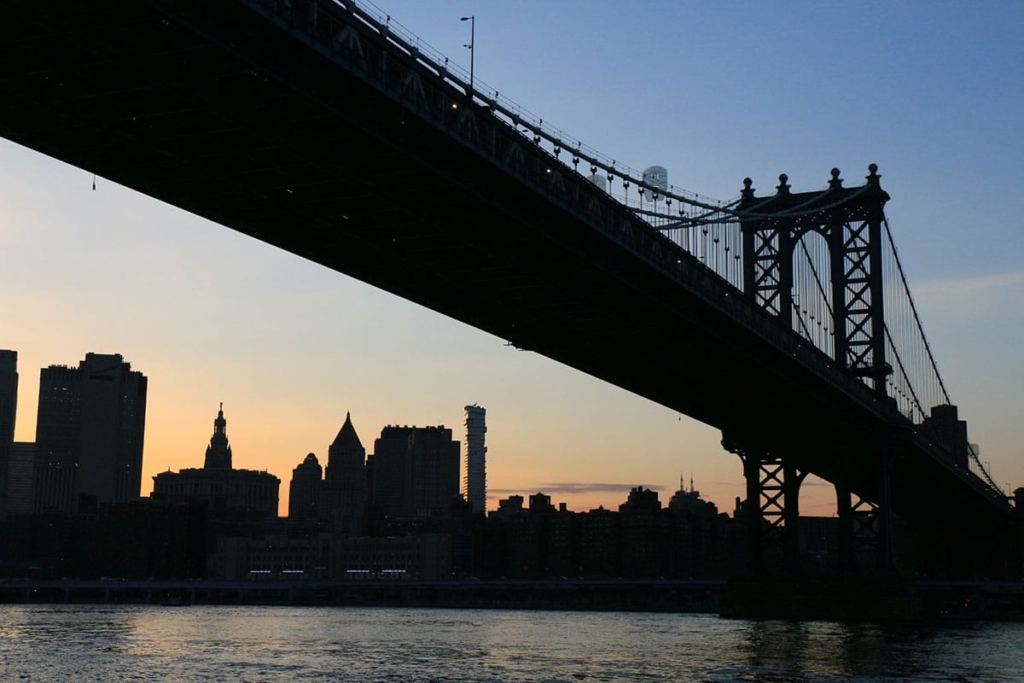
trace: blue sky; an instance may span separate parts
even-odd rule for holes
[[[631,167],[666,166],[671,184],[724,200],[736,196],[746,175],[763,194],[770,194],[784,171],[796,191],[823,188],[834,165],[853,186],[877,163],[891,199],[886,212],[943,376],[998,482],[1024,486],[1024,364],[1019,357],[1024,328],[1024,203],[1019,168],[1024,152],[1024,4],[1017,2],[716,3],[569,1],[471,2],[379,0],[381,11],[468,69],[469,24],[458,17],[475,15],[475,77],[572,136]],[[101,180],[93,193],[90,174],[0,141],[0,347],[19,350],[22,385],[18,437],[32,440],[39,366],[76,363],[87,351],[120,352],[151,379],[144,491],[157,471],[200,465],[219,402],[223,400],[237,467],[271,470],[285,481],[310,450],[322,458],[349,409],[365,446],[385,424],[447,424],[461,436],[462,405],[476,402],[488,408],[490,506],[507,493],[544,491],[576,508],[619,505],[630,485],[659,486],[665,502],[683,474],[726,510],[743,491],[739,460],[720,451],[718,433],[660,407],[367,286]],[[828,487],[808,487],[805,513],[832,514]]]

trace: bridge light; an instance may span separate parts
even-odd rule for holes
[[[470,21],[471,25],[471,39],[469,44],[465,44],[464,47],[469,48],[471,60],[470,69],[470,91],[474,91],[474,72],[475,50],[475,15],[460,17],[460,21]]]

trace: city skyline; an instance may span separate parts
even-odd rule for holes
[[[1015,168],[1023,144],[1017,126],[1024,59],[1019,39],[1024,12],[1018,7],[938,8],[917,4],[878,8],[626,8],[614,2],[514,8],[490,3],[420,4],[396,0],[385,5],[395,20],[464,65],[467,26],[458,17],[475,14],[475,76],[584,142],[635,167],[663,164],[672,184],[721,198],[736,196],[745,175],[765,194],[783,171],[798,190],[824,187],[831,166],[839,166],[850,185],[859,183],[869,162],[879,163],[890,221],[943,376],[998,484],[1024,484],[1019,413],[1024,374],[1014,348],[1024,329],[1019,300],[1024,291]],[[79,358],[84,352],[119,353],[152,378],[143,478],[144,494],[156,472],[200,465],[211,410],[222,400],[232,413],[234,448],[241,467],[270,470],[283,479],[311,451],[325,463],[328,444],[349,410],[362,431],[393,423],[459,425],[462,405],[475,402],[489,407],[488,468],[489,509],[509,493],[541,491],[578,509],[616,505],[634,485],[670,491],[680,473],[694,472],[700,489],[724,511],[744,492],[739,460],[722,452],[717,431],[488,335],[122,188],[92,175],[0,141],[0,285],[4,290],[2,347],[18,350],[21,381],[16,440],[33,440],[38,368]],[[829,515],[835,509],[829,486],[807,486],[802,510]]]
[[[233,454],[224,432],[224,405],[222,401],[219,405],[212,441],[208,436],[206,442],[205,457],[202,465],[198,467],[183,465],[174,472],[176,476],[179,472],[209,470],[212,456],[215,468],[232,470]],[[268,469],[258,470],[280,477],[282,485],[279,504],[279,516],[288,517],[290,497],[288,486],[290,479],[286,472],[280,476]],[[544,490],[536,490],[505,488],[498,490],[493,496],[488,496],[487,511],[497,509],[498,498],[522,494],[545,494]],[[444,424],[434,425],[416,425],[395,421],[382,425],[381,432],[389,430],[424,429],[428,430],[445,429],[449,432],[455,431]],[[486,433],[486,428],[482,424],[486,410],[477,404],[463,407],[464,416],[467,416],[472,412],[479,424],[473,428]],[[149,482],[143,481],[142,492],[143,497],[150,495],[154,487],[153,479],[171,474],[173,470],[169,468],[155,473]],[[625,496],[638,487],[629,485],[613,486],[605,486],[603,491],[611,495],[619,493]],[[468,480],[467,468],[469,460],[468,454],[460,460],[460,474],[459,479],[465,488]],[[55,370],[77,371],[74,366],[55,363],[40,369],[42,375]],[[657,492],[673,493],[674,489],[660,485],[638,486]],[[341,428],[341,433],[352,428],[351,411],[347,411],[344,423]],[[596,506],[614,509],[618,503],[610,499],[610,504],[601,503]],[[15,439],[14,443],[30,443],[34,446],[33,439]],[[338,436],[325,452],[325,457],[336,446]],[[321,456],[312,451],[295,465],[300,465],[311,455]],[[86,352],[87,359],[99,355],[94,352]],[[233,468],[237,470],[246,470],[244,463]],[[679,490],[685,489],[681,473]],[[462,447],[467,445],[466,441],[455,441]],[[555,496],[554,503],[564,503]],[[372,456],[376,453],[372,450],[365,455]],[[17,355],[17,350],[4,351]],[[18,404],[22,403],[22,397],[18,396]],[[587,511],[585,506],[576,511]],[[486,451],[481,442],[478,447]],[[485,479],[484,488],[489,490]],[[217,445],[222,447],[218,450],[214,449]],[[464,423],[470,418],[464,417]],[[482,433],[478,438],[482,441]],[[569,489],[570,494],[575,492]]]

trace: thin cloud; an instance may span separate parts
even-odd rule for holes
[[[599,493],[616,493],[626,495],[639,484],[603,483],[550,482],[538,484],[537,492],[548,494],[573,495]],[[527,494],[526,490],[522,488],[514,489],[489,489],[490,493],[503,495],[508,494]],[[640,484],[643,488],[658,492],[663,490],[663,486]]]
[[[1016,302],[1024,289],[1024,269],[988,275],[941,280],[935,280],[918,283],[911,287],[912,294],[919,304],[930,306],[934,305],[944,309],[968,310],[974,312],[1000,306],[1000,302],[1009,297]]]

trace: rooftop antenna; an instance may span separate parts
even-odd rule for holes
[[[92,190],[95,191],[96,189],[96,175],[94,172],[93,177],[92,186]]]

